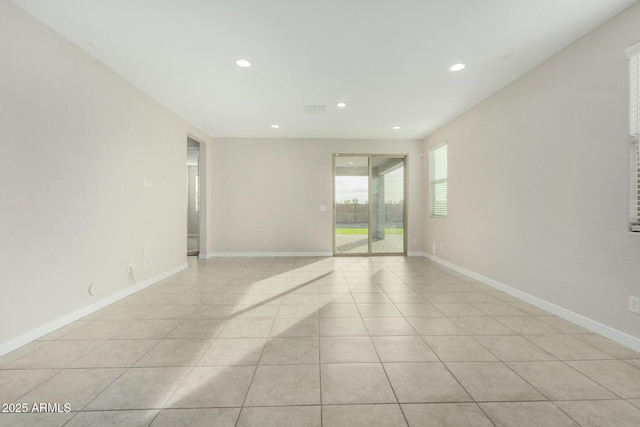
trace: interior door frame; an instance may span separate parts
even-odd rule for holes
[[[333,199],[332,232],[332,246],[333,256],[345,257],[354,256],[406,256],[408,245],[408,187],[408,154],[404,153],[400,154],[396,153],[332,153],[332,195]],[[368,157],[368,249],[366,253],[336,253],[336,219],[337,215],[336,210],[336,157]],[[371,230],[372,212],[373,210],[371,201],[372,197],[372,159],[375,157],[394,157],[403,159],[403,252],[372,252],[372,235]]]
[[[199,184],[199,220],[198,218],[199,230],[199,252],[198,259],[207,259],[208,248],[207,239],[207,161],[206,163],[208,146],[206,142],[189,132],[187,132],[187,139],[191,139],[199,144],[198,178]],[[187,243],[185,233],[185,249]],[[188,201],[188,193],[186,196]],[[188,226],[188,218],[187,220],[187,228]],[[188,192],[188,185],[187,187],[187,194]]]

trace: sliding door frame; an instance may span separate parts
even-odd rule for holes
[[[384,153],[332,153],[332,189],[333,205],[332,244],[333,256],[347,257],[360,256],[406,256],[408,244],[408,184],[408,154]],[[336,221],[337,217],[336,198],[336,157],[366,157],[368,161],[368,251],[365,253],[336,253]],[[372,167],[374,157],[403,158],[403,248],[402,252],[393,252],[389,253],[372,251],[372,235],[371,226],[373,209],[372,196]]]

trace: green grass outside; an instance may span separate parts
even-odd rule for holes
[[[361,234],[365,235],[368,234],[368,229],[364,228],[336,228],[336,234]],[[403,235],[403,229],[399,228],[386,228],[384,233],[388,234]]]

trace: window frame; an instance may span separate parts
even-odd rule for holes
[[[640,118],[640,41],[625,49],[625,54],[629,62],[629,182],[629,218],[628,220],[630,231],[635,232],[640,231],[640,155],[639,140]]]
[[[448,141],[444,141],[428,150],[428,166],[429,172],[428,176],[429,190],[429,216],[432,218],[448,218]],[[435,195],[435,186],[444,183],[445,185],[447,196],[444,207],[445,214],[438,214],[434,212],[435,205],[434,201]],[[437,151],[442,149],[447,148],[445,160],[446,174],[445,178],[433,179],[436,175],[435,164],[435,155]]]

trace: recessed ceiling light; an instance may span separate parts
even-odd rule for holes
[[[246,68],[251,66],[251,64],[248,60],[244,59],[240,59],[236,60],[236,65],[238,65],[240,67]]]
[[[400,128],[400,126],[393,126],[392,129],[395,130],[399,130]]]
[[[270,127],[274,129],[278,129],[280,126],[276,124],[272,124]]]
[[[448,70],[452,72],[459,71],[463,70],[466,66],[467,65],[460,63],[459,63],[452,65]]]
[[[342,108],[346,107],[346,103],[342,102],[338,102],[336,105],[337,107]]]

